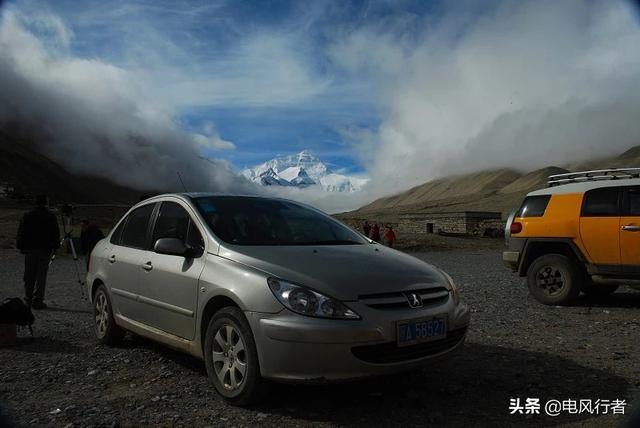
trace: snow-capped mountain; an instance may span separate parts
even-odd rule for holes
[[[300,187],[307,187],[316,184],[315,180],[311,178],[303,167],[299,166],[295,166],[287,168],[283,171],[278,174],[280,178],[285,180],[292,185]]]
[[[358,192],[369,179],[344,175],[334,172],[323,162],[308,151],[305,150],[297,154],[278,157],[257,166],[243,170],[241,174],[251,181],[264,185],[293,186],[299,188],[319,188],[328,192]]]
[[[287,180],[281,179],[275,171],[271,167],[269,169],[259,174],[255,181],[256,181],[263,185],[273,185],[290,186],[291,184]]]

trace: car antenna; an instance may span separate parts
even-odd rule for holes
[[[188,191],[182,179],[181,175],[179,171],[176,171],[177,175],[182,186],[185,192],[189,192]]]

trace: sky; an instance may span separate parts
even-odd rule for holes
[[[238,170],[277,156],[308,149],[339,171],[371,177],[369,185],[358,195],[329,195],[295,191],[290,195],[329,210],[348,209],[441,176],[505,167],[524,171],[619,153],[640,143],[640,90],[640,30],[636,3],[621,0],[351,1],[117,1],[25,0],[3,2],[0,11],[0,98],[10,101],[0,105],[0,122],[19,122],[33,126],[47,143],[45,151],[68,168],[109,177],[123,184],[149,188],[175,183],[174,171],[180,170],[191,185],[201,190],[263,192],[237,177]]]
[[[363,171],[362,166],[353,155],[341,131],[352,126],[376,127],[379,122],[376,106],[372,103],[370,82],[350,76],[330,61],[328,50],[339,30],[374,14],[383,13],[386,7],[362,3],[281,1],[248,2],[224,1],[175,2],[154,0],[138,2],[70,1],[10,3],[23,13],[58,17],[68,39],[68,57],[93,58],[134,73],[144,74],[144,84],[160,103],[170,108],[179,127],[188,131],[215,135],[230,143],[205,152],[206,156],[216,156],[229,160],[237,167],[252,166],[280,154],[287,154],[308,149],[338,168],[345,168],[350,171]],[[27,23],[29,29],[45,39],[56,29],[43,28],[42,22]]]

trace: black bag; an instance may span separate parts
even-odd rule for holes
[[[33,335],[32,326],[35,318],[30,308],[19,298],[7,298],[0,306],[0,323],[5,324],[14,324],[22,326],[28,326],[32,335]]]

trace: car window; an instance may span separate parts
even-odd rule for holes
[[[640,189],[636,188],[631,188],[627,190],[627,207],[626,214],[632,216],[640,216]]]
[[[122,233],[121,245],[136,248],[144,248],[146,244],[147,232],[150,218],[156,204],[149,204],[138,208],[131,212],[127,218],[125,227]]]
[[[152,241],[154,244],[158,239],[165,238],[175,238],[180,240],[191,247],[200,249],[204,248],[204,243],[201,235],[188,212],[183,207],[176,203],[172,202],[163,202],[161,206],[155,223]]]
[[[223,241],[237,245],[351,245],[368,243],[360,235],[328,216],[318,211],[299,204],[288,201],[263,198],[241,197],[228,197],[203,197],[194,199],[196,206],[212,231]]]
[[[155,243],[158,239],[165,238],[176,238],[185,243],[187,242],[187,236],[189,225],[190,217],[184,208],[177,204],[172,202],[163,202],[160,208],[155,224],[152,242]]]
[[[541,217],[543,216],[550,199],[552,195],[544,195],[540,196],[534,196],[526,197],[522,205],[518,211],[515,217]]]
[[[620,216],[619,188],[602,188],[592,190],[585,193],[581,216],[586,217],[613,216]]]
[[[126,219],[124,219],[124,220],[120,222],[116,229],[111,236],[110,241],[110,243],[117,245],[119,245],[121,240],[123,230],[126,223]]]
[[[189,223],[189,228],[187,238],[187,245],[192,248],[199,249],[204,249],[204,241],[202,236],[200,232],[192,219],[191,219]]]

